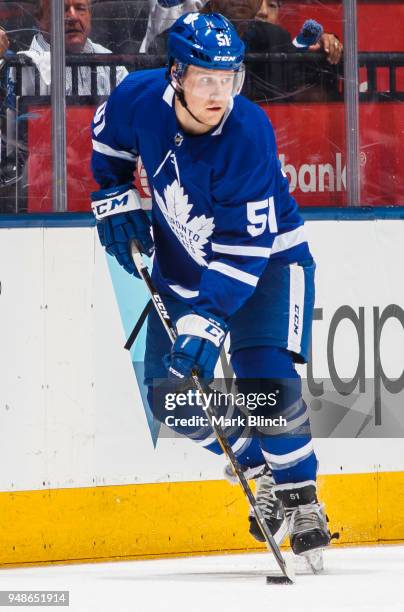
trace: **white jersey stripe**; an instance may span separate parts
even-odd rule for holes
[[[99,142],[93,139],[92,142],[94,151],[98,152],[105,155],[122,159],[130,161],[136,161],[137,156],[126,151],[116,150],[109,146],[105,144]]]
[[[302,225],[291,231],[276,236],[272,248],[272,254],[279,252],[284,251],[300,244],[307,241],[307,239],[304,226]]]
[[[316,481],[312,480],[307,480],[302,482],[294,483],[290,483],[278,485],[274,485],[274,490],[293,490],[301,488],[308,486],[312,486],[317,487]]]
[[[193,439],[193,443],[194,442],[205,448],[216,443],[218,443],[217,442],[216,438],[212,438],[211,434],[210,436],[209,434],[206,438],[200,439]]]
[[[243,255],[253,257],[262,257],[269,258],[271,253],[271,249],[265,247],[245,246],[227,245],[211,242],[212,251],[224,254],[237,255]]]
[[[170,289],[182,297],[186,299],[189,299],[197,297],[199,295],[199,291],[193,291],[179,285],[169,285]]]
[[[304,308],[305,286],[304,268],[296,264],[292,264],[289,266],[290,278],[289,301],[289,315],[288,338],[288,344],[287,349],[296,353],[300,353],[301,349],[301,342],[303,327]]]
[[[267,452],[266,450],[262,452],[269,463],[277,465],[284,465],[290,463],[308,456],[313,450],[313,444],[311,439],[307,444],[300,448],[294,451],[284,454],[280,455]]]
[[[235,454],[239,453],[240,455],[240,452],[248,441],[249,441],[249,437],[243,437],[243,436],[238,438],[234,444],[232,445],[232,449]],[[248,427],[244,430],[243,435],[247,429],[247,433],[249,433],[249,429]]]
[[[209,264],[208,269],[210,270],[214,270],[232,278],[234,278],[246,284],[256,287],[258,282],[259,278],[253,275],[223,263],[214,261]]]

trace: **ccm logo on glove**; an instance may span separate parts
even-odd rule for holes
[[[139,210],[141,209],[141,203],[139,197],[134,189],[130,189],[124,193],[119,194],[119,191],[109,193],[107,198],[99,201],[92,201],[92,210],[97,220],[100,220],[107,216],[118,214],[125,212]]]
[[[219,323],[212,318],[206,319],[203,317],[196,314],[190,314],[184,316],[177,321],[177,329],[178,335],[190,335],[209,340],[218,348],[220,348],[224,340],[225,332],[222,328]]]
[[[97,221],[96,225],[100,240],[109,255],[114,256],[119,264],[129,273],[138,277],[138,273],[134,264],[130,251],[130,246],[132,239],[136,241],[142,253],[151,256],[154,250],[153,240],[151,234],[151,222],[146,213],[141,207],[140,197],[130,182],[120,186],[115,186],[92,193],[92,209]]]

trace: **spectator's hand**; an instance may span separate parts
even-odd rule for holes
[[[318,51],[323,50],[327,56],[327,60],[330,64],[335,65],[339,63],[341,59],[343,48],[342,44],[337,37],[333,34],[327,33],[323,33],[318,43],[309,47],[309,51]]]
[[[0,27],[0,58],[3,57],[9,46],[9,41],[6,33],[4,29]]]

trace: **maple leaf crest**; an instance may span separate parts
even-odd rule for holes
[[[176,237],[192,258],[201,266],[207,267],[206,256],[204,248],[213,232],[214,227],[213,217],[206,217],[205,215],[190,217],[193,205],[188,202],[188,196],[176,179],[169,185],[164,189],[164,199],[155,188],[154,193],[156,201],[170,228]]]
[[[190,12],[184,19],[184,23],[187,24],[193,25],[195,21],[197,21],[200,16],[200,13],[198,12]]]

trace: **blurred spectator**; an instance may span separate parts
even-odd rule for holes
[[[246,31],[250,22],[254,19],[259,7],[261,0],[150,0],[150,11],[146,35],[141,45],[140,52],[144,52],[162,54],[166,54],[167,38],[167,34],[168,30],[178,17],[187,11],[214,12],[220,13],[224,15],[235,24],[240,34],[243,35]]]
[[[147,32],[141,47],[141,51],[150,53],[165,54],[168,28],[185,11],[217,12],[223,14],[234,23],[246,43],[248,53],[294,53],[307,47],[299,43],[299,34],[293,41],[289,32],[278,24],[281,5],[280,0],[150,0],[150,11]],[[330,64],[336,65],[341,59],[342,47],[337,37],[329,33],[321,33],[318,43],[308,47],[309,51],[325,52],[328,61],[296,63],[274,61],[270,62],[261,60],[248,63],[247,81],[244,93],[258,101],[289,99],[312,101],[327,101],[337,96],[338,92],[336,72],[329,68]]]
[[[252,21],[255,17],[260,6],[261,0],[208,0],[202,12],[216,12],[222,14],[235,24],[240,35],[244,36]]]
[[[317,44],[313,45],[308,49],[311,51],[323,51],[326,53],[329,63],[334,65],[339,63],[341,59],[343,47],[338,38],[333,34],[324,32],[321,36]],[[254,19],[275,25],[279,25],[279,21],[281,5],[281,0],[262,0]]]
[[[130,54],[139,53],[140,47],[145,36],[150,10],[149,0],[98,0],[92,3],[92,38],[98,41],[105,43],[112,52],[118,54]]]
[[[140,53],[165,53],[166,43],[165,36],[160,37],[161,34],[165,33],[178,18],[184,13],[198,11],[205,5],[207,0],[149,0],[149,14],[146,33],[139,50]]]
[[[1,197],[3,201],[2,207],[5,211],[9,205],[4,195],[5,189],[13,186],[24,177],[25,164],[29,153],[27,144],[21,136],[25,129],[17,130],[15,86],[17,73],[15,67],[9,67],[7,74],[7,86],[6,109],[2,111],[7,117],[6,128],[6,156],[1,160],[0,177]],[[36,16],[37,31],[28,50],[18,53],[30,57],[36,66],[23,66],[21,70],[21,92],[23,96],[35,96],[35,76],[37,68],[40,74],[39,91],[40,96],[47,96],[51,94],[50,43],[51,21],[50,4],[51,0],[39,0]],[[91,0],[65,0],[65,38],[66,54],[107,54],[111,53],[107,48],[92,41],[89,37],[91,30]],[[91,79],[92,67],[80,65],[77,69],[77,92],[79,96],[92,96],[100,97],[110,94],[110,66],[96,66],[97,85],[96,92],[91,92]],[[72,95],[72,68],[68,66],[66,70],[66,95]],[[116,82],[121,82],[128,73],[124,66],[117,67]],[[7,38],[4,32],[0,30],[0,44],[5,47]],[[23,117],[18,124],[22,128]]]
[[[270,23],[277,24],[279,18],[280,0],[261,0],[259,8],[256,14],[255,18]]]
[[[257,61],[248,63],[247,79],[245,93],[257,101],[263,101],[289,99],[311,101],[328,101],[338,95],[337,77],[334,69],[330,69],[329,65],[339,63],[341,59],[342,47],[337,37],[328,33],[322,33],[317,43],[307,48],[299,44],[300,34],[293,41],[289,32],[279,25],[281,2],[277,0],[221,0],[209,0],[204,9],[221,12],[236,24],[247,46],[247,53],[295,53],[303,48],[313,52],[326,52],[328,62],[320,61],[314,64],[309,62],[299,63],[273,61],[269,62]],[[245,26],[249,19],[249,26]]]
[[[326,101],[334,99],[338,94],[338,84],[336,72],[330,65],[340,62],[342,51],[342,46],[335,35],[321,32],[321,27],[317,23],[321,34],[317,43],[310,46],[301,43],[302,31],[293,41],[289,32],[279,25],[279,17],[282,3],[278,0],[261,0],[253,19],[244,35],[248,53],[275,53],[292,54],[304,49],[310,51],[326,52],[327,57],[314,63],[311,61],[295,63],[291,61],[250,61],[248,65],[246,93],[257,101],[289,100],[300,101]],[[210,0],[209,6],[219,2],[223,4],[227,0]]]
[[[91,53],[103,54],[111,53],[108,49],[101,45],[93,42],[89,37],[91,30],[91,5],[90,0],[65,0],[65,36],[66,54]],[[40,95],[50,95],[50,37],[51,25],[50,0],[40,0],[37,17],[37,22],[39,31],[34,37],[28,50],[21,53],[29,56],[36,65],[41,75],[40,90]],[[97,69],[97,95],[101,96],[110,94],[110,67],[100,66]],[[87,66],[81,66],[78,70],[78,95],[91,95],[91,68]],[[35,75],[34,69],[25,67],[23,76],[22,91],[23,95],[33,95],[34,91]],[[66,67],[66,95],[72,95],[72,67]],[[128,74],[126,68],[119,66],[117,70],[117,84]]]

